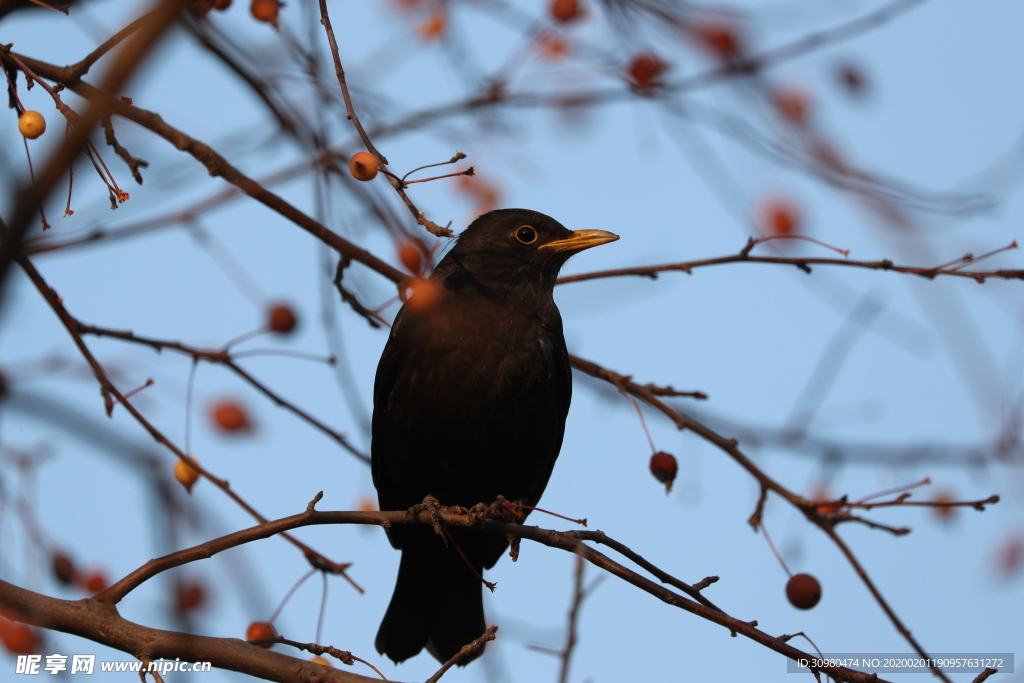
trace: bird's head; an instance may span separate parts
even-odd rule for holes
[[[435,274],[448,289],[459,289],[470,282],[500,296],[521,288],[537,288],[550,295],[560,269],[570,256],[583,250],[619,239],[618,235],[602,230],[585,230],[571,231],[549,216],[538,212],[522,209],[500,209],[481,215],[461,233],[456,244],[442,260]]]

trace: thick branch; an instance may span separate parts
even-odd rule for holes
[[[284,683],[308,683],[313,680],[341,683],[379,683],[379,679],[371,678],[338,669],[327,670],[313,663],[257,647],[237,638],[215,638],[146,627],[127,620],[120,616],[112,603],[95,598],[75,601],[57,599],[27,590],[0,580],[0,612],[9,617],[45,628],[79,636],[129,654],[141,660],[178,659],[195,662],[210,661],[215,668],[235,671],[266,680]]]

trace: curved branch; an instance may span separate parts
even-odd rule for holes
[[[440,514],[447,526],[473,528],[506,537],[510,535],[576,554],[596,566],[666,603],[729,629],[789,658],[808,659],[809,655],[758,629],[755,622],[741,621],[718,609],[687,598],[641,575],[586,544],[584,540],[606,542],[611,547],[632,553],[629,549],[598,531],[557,531],[491,520],[479,520],[465,514],[442,510]],[[191,548],[176,552],[149,562],[122,579],[93,599],[111,605],[122,599],[132,590],[159,573],[201,559],[205,559],[225,550],[289,530],[307,526],[331,524],[371,524],[383,526],[410,524],[434,525],[433,511],[424,510],[411,514],[407,512],[320,511],[312,510],[312,502],[306,512],[245,529]],[[821,670],[836,678],[853,683],[886,683],[876,676],[839,667]],[[644,566],[659,572],[658,576],[669,576],[649,563]],[[0,605],[3,601],[3,594],[0,590]]]
[[[380,683],[376,679],[337,669],[328,670],[311,662],[263,649],[236,638],[217,638],[151,628],[124,619],[112,604],[96,598],[75,601],[52,598],[0,580],[0,612],[8,617],[44,628],[76,635],[129,654],[143,661],[178,658],[194,662],[211,662],[215,668],[235,671],[267,680],[285,683],[308,683],[313,680],[341,683]]]

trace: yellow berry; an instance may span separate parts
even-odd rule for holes
[[[22,135],[29,139],[34,139],[38,138],[45,132],[46,126],[46,122],[44,118],[38,111],[30,110],[25,110],[19,118],[19,130]]]
[[[199,472],[184,460],[179,460],[175,463],[174,470],[174,476],[186,489],[190,494],[192,488],[200,476]]]

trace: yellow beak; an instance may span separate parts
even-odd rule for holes
[[[567,238],[550,242],[540,246],[540,249],[553,249],[559,252],[563,251],[576,252],[618,240],[619,236],[608,231],[588,229],[575,231]]]

